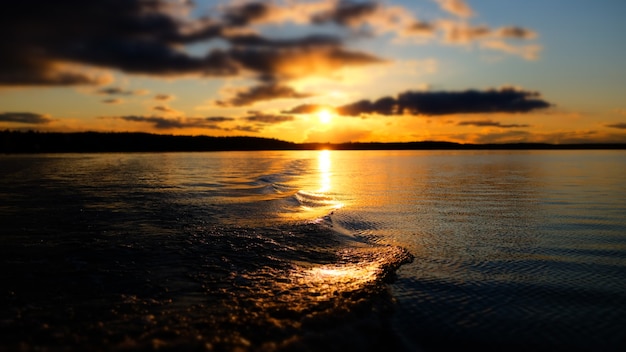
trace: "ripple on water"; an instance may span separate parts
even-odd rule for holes
[[[410,260],[410,255],[399,247],[375,246],[339,235],[321,224],[308,223],[277,228],[212,227],[187,229],[180,234],[135,237],[128,233],[109,234],[81,242],[61,241],[26,247],[19,245],[3,248],[7,276],[6,305],[1,318],[5,347],[62,349],[70,345],[77,348],[98,346],[102,349],[191,348],[226,350],[257,350],[308,349],[356,346],[368,351],[388,340],[389,328],[386,323],[392,304],[385,283],[400,265]]]

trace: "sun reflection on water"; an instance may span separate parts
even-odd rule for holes
[[[331,187],[331,156],[329,150],[320,150],[318,156],[318,169],[320,173],[320,189],[317,191],[323,193],[330,191]]]
[[[328,209],[337,209],[341,208],[345,205],[338,201],[331,192],[333,185],[332,161],[331,151],[327,150],[319,150],[317,154],[318,163],[317,168],[317,179],[312,182],[313,187],[319,187],[313,191],[299,190],[296,195],[301,203],[303,208],[310,210],[316,209],[321,210],[328,211]]]
[[[303,291],[301,299],[308,297],[315,297],[318,299],[327,299],[341,293],[345,293],[363,289],[367,285],[376,281],[380,272],[380,265],[361,263],[357,264],[343,265],[325,265],[299,270],[292,278],[294,281]]]

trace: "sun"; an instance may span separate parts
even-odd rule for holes
[[[332,113],[328,110],[327,109],[323,109],[319,111],[318,111],[317,115],[318,115],[319,120],[322,124],[326,124],[330,123],[333,117]]]

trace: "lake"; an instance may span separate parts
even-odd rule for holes
[[[626,152],[622,151],[324,151],[0,155],[0,236],[2,261],[1,349],[18,350],[152,350],[335,350],[444,351],[464,349],[523,351],[622,351],[626,346]]]

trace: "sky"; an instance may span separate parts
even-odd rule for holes
[[[445,141],[465,143],[500,143],[525,142],[569,143],[626,142],[626,20],[626,1],[620,0],[359,0],[244,0],[240,1],[186,0],[24,0],[3,4],[0,27],[5,36],[0,45],[0,130],[139,132],[180,135],[247,136],[274,138],[294,142],[372,142]]]

